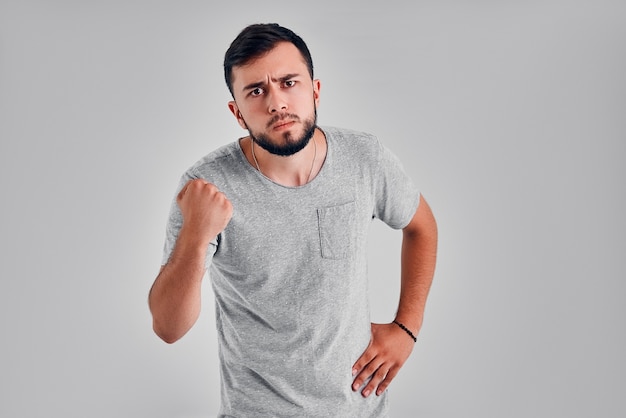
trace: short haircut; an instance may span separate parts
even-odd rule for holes
[[[311,79],[313,79],[313,65],[311,55],[307,46],[303,39],[289,29],[281,26],[275,23],[267,24],[252,24],[243,29],[233,41],[225,54],[224,61],[224,74],[226,83],[231,94],[234,98],[232,86],[232,73],[233,67],[245,65],[253,60],[258,58],[272,50],[279,42],[288,42],[293,44],[300,52],[307,66]]]

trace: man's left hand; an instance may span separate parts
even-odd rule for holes
[[[377,324],[371,323],[372,336],[368,347],[353,366],[353,376],[355,376],[352,386],[352,391],[358,391],[371,376],[371,379],[361,391],[362,395],[367,398],[372,392],[379,396],[384,392],[410,355],[415,344],[407,333],[394,323],[386,324]]]

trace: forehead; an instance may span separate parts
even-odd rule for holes
[[[243,85],[264,80],[270,77],[279,77],[286,74],[295,74],[308,75],[308,70],[307,65],[302,55],[295,45],[289,42],[280,42],[275,47],[265,54],[255,59],[244,65],[233,67],[232,72],[233,86]]]

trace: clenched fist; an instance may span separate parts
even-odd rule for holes
[[[195,234],[198,234],[198,238],[207,243],[214,239],[221,232],[222,232],[232,217],[232,204],[227,198],[216,186],[201,179],[190,180],[182,189],[177,196],[177,203],[181,211],[183,218],[183,228],[187,228]]]

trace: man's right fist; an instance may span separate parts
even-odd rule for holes
[[[201,179],[193,179],[186,183],[177,196],[177,203],[181,211],[183,218],[183,226],[188,227],[193,231],[209,241],[213,240],[219,233],[223,231],[230,220],[232,216],[232,204],[227,198],[216,186]]]

